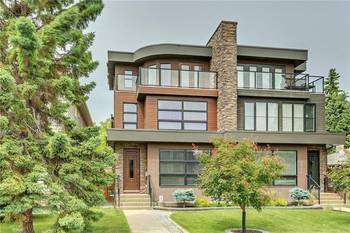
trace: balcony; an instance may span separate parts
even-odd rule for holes
[[[308,74],[299,74],[277,73],[266,72],[244,71],[237,71],[238,83],[238,88],[251,89],[257,89],[280,90],[289,90],[304,91],[314,93],[324,93],[324,77],[320,76],[312,76]]]
[[[164,69],[150,68],[146,68],[140,67],[140,76],[138,80],[138,85],[161,87],[173,87],[188,88],[211,89],[217,89],[217,72],[209,72],[189,70],[180,70]]]
[[[123,91],[136,91],[136,87],[137,79],[139,77],[132,75],[117,75],[115,81],[114,86],[114,90]]]

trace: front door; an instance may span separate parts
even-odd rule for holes
[[[140,185],[139,158],[139,150],[137,149],[124,149],[123,158],[123,186],[124,190],[139,190]]]
[[[320,185],[320,167],[319,156],[319,152],[317,151],[308,151],[308,164],[307,166],[308,172],[307,174],[312,177],[313,180],[316,181],[317,184]],[[309,189],[312,184],[312,183],[308,178],[308,187]]]

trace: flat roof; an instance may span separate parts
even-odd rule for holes
[[[171,56],[178,57],[187,57],[206,58],[209,60],[212,56],[212,50],[210,47],[199,45],[180,44],[166,43],[159,44],[153,44],[142,47],[133,52],[119,51],[108,50],[108,60],[107,64],[109,84],[110,88],[113,86],[113,78],[115,75],[115,63],[134,63],[139,64],[146,60],[151,58]],[[291,62],[295,65],[297,71],[302,72],[306,70],[306,63],[308,56],[308,50],[304,49],[268,47],[245,45],[238,45],[237,51],[238,55],[237,56],[241,58],[267,59],[274,60],[285,60]]]

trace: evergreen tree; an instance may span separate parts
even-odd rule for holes
[[[339,81],[340,75],[336,72],[335,68],[330,69],[328,77],[325,82],[325,90],[326,104],[325,108],[326,116],[326,130],[330,132],[339,133],[346,133],[346,141],[345,146],[350,148],[350,103],[348,99],[347,93],[340,89],[339,85]]]
[[[21,221],[23,233],[34,233],[32,211],[46,201],[58,214],[54,232],[85,232],[90,221],[98,217],[88,209],[92,206],[100,204],[103,200],[102,194],[98,189],[98,185],[105,185],[111,182],[111,176],[106,172],[106,168],[112,166],[114,157],[112,151],[100,136],[99,128],[83,129],[76,129],[74,123],[66,114],[69,106],[78,105],[87,100],[87,95],[95,87],[94,82],[82,85],[79,80],[89,75],[98,65],[93,59],[89,50],[94,38],[94,33],[83,33],[89,22],[95,20],[103,8],[102,0],[63,0],[57,1],[23,0],[10,1],[0,0],[0,206],[4,206],[5,214]],[[51,127],[53,122],[63,125],[66,132],[59,134],[54,133]]]

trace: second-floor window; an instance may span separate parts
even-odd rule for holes
[[[207,130],[207,102],[197,101],[184,101],[162,100],[158,100],[158,128],[168,130]]]
[[[137,104],[135,103],[124,103],[123,106],[123,128],[128,129],[136,129],[137,127]]]
[[[272,131],[295,132],[316,132],[316,121],[315,117],[316,113],[316,109],[315,104],[293,103],[282,103],[280,108],[278,103],[254,102],[244,102],[244,130],[261,131]],[[281,119],[281,124],[279,124],[279,119]]]
[[[246,102],[245,104],[244,127],[245,130],[268,131],[278,131],[278,103],[255,102]]]

